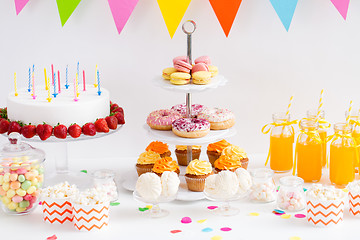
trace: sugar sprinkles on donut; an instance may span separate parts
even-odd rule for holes
[[[185,118],[179,118],[172,123],[172,131],[178,136],[186,138],[198,138],[206,136],[210,131],[210,124],[207,120],[203,119]]]
[[[161,130],[171,130],[172,128],[172,123],[173,121],[182,117],[181,114],[173,110],[167,109],[160,109],[162,110],[157,110],[150,113],[147,118],[147,123],[152,129]]]

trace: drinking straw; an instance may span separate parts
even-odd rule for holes
[[[287,109],[286,114],[286,116],[288,116],[290,112],[293,100],[293,96],[291,96],[290,99]]]
[[[316,118],[317,121],[320,117],[321,111],[322,111],[323,103],[323,99],[324,89],[322,89],[321,92],[319,102],[318,110]]]
[[[348,126],[350,121],[351,114],[353,103],[352,99],[350,102],[349,110],[348,108],[348,114],[346,118],[346,126]]]

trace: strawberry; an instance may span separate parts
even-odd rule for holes
[[[103,118],[99,118],[101,119],[97,119],[95,122],[95,127],[97,132],[105,132],[105,133],[109,132],[109,128],[105,119]]]
[[[8,134],[10,134],[12,132],[16,132],[21,133],[21,130],[22,128],[19,122],[14,121],[9,124]]]
[[[54,127],[54,136],[61,139],[65,139],[67,136],[67,127],[65,125],[59,124],[58,125]]]
[[[120,107],[116,104],[112,104],[110,108],[110,110],[111,112],[117,108],[118,108]]]
[[[112,113],[116,113],[119,112],[123,114],[124,116],[124,113],[123,108],[119,107],[115,108],[112,112]]]
[[[95,124],[91,123],[86,123],[84,126],[83,124],[82,131],[84,134],[85,135],[93,136],[97,133],[96,132]]]
[[[38,136],[39,136],[42,141],[43,139],[43,141],[47,139],[51,136],[53,131],[53,127],[49,125],[44,123],[45,124],[41,124],[37,125],[36,132]]]
[[[34,125],[28,124],[30,125],[26,125],[22,127],[22,132],[21,132],[24,137],[27,138],[31,138],[35,136],[36,134],[36,126]]]
[[[77,124],[72,124],[68,129],[68,131],[69,135],[73,137],[74,138],[78,138],[81,134],[82,130],[80,126]]]
[[[125,124],[124,114],[120,112],[115,113],[114,115],[117,119],[118,120],[118,124]]]
[[[107,116],[105,119],[109,128],[113,130],[117,129],[118,121],[116,117],[111,115],[112,116]]]
[[[8,131],[10,123],[9,121],[5,119],[1,119],[0,122],[0,134],[6,133]]]

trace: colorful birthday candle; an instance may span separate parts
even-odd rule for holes
[[[79,86],[79,77],[77,73],[76,74],[76,87],[77,91],[76,89],[77,95],[78,98],[80,94],[78,90]]]
[[[65,86],[67,90],[69,88],[68,79],[68,64],[66,67],[66,83]]]
[[[78,101],[77,94],[77,90],[78,86],[76,82],[76,78],[74,78],[74,101]]]
[[[16,71],[14,74],[14,82],[15,92],[15,96],[18,96],[17,88],[17,84]]]
[[[99,70],[97,70],[97,81],[98,79],[97,83],[98,87],[98,92],[97,92],[99,96],[101,95],[100,80],[99,74]]]
[[[28,92],[31,92],[31,69],[29,66],[29,70],[28,83]]]
[[[77,73],[79,77],[79,60],[77,63]]]
[[[85,76],[85,72],[83,69],[83,91],[86,91],[86,87]]]
[[[60,73],[58,69],[58,93],[61,93],[61,86],[60,77]]]
[[[94,85],[95,89],[98,85],[97,84],[97,79],[98,65],[96,65],[95,72]]]
[[[33,72],[32,75],[32,96],[34,100],[36,99],[35,90],[35,86],[34,71]],[[34,70],[34,66],[33,64],[33,71]]]
[[[53,87],[54,87],[54,91],[52,95],[53,95],[55,99],[58,94],[56,91],[57,90],[56,83],[56,75],[54,72],[53,77],[54,81],[53,79],[54,84]]]
[[[44,69],[45,83],[45,90],[48,90],[47,78],[46,69],[45,67]]]
[[[50,80],[48,77],[46,80],[46,84],[47,86],[46,87],[48,95],[47,100],[49,102],[51,102],[52,98],[51,97],[50,82]]]
[[[55,85],[54,80],[55,82],[54,75],[54,69],[53,64],[51,64],[52,74],[52,84]]]

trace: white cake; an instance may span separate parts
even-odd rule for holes
[[[34,125],[41,124],[44,122],[52,126],[59,124],[57,123],[63,124],[67,127],[74,123],[76,123],[81,126],[89,122],[95,122],[96,119],[103,118],[110,115],[110,104],[109,93],[105,88],[101,88],[101,96],[98,95],[98,88],[96,88],[92,85],[86,85],[86,91],[83,91],[83,86],[79,84],[79,94],[78,101],[74,101],[74,90],[73,85],[69,85],[69,89],[63,88],[61,89],[61,93],[55,98],[51,95],[52,99],[51,102],[48,102],[48,93],[44,86],[37,86],[35,93],[37,99],[33,99],[30,93],[25,89],[19,89],[17,97],[13,91],[8,95],[7,102],[7,109],[8,119],[12,121],[20,121],[26,124],[30,123]],[[53,93],[53,87],[51,87],[51,94]]]

